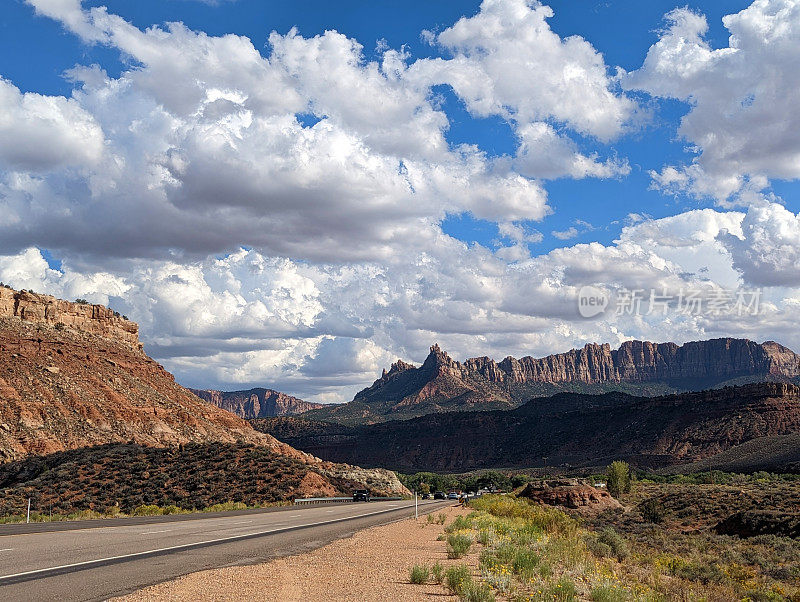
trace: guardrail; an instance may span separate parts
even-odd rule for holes
[[[353,497],[315,497],[313,498],[300,498],[294,499],[294,504],[297,505],[303,504],[326,503],[332,503],[337,502],[341,503],[348,502],[353,502]]]
[[[296,505],[309,504],[342,503],[353,502],[353,497],[313,497],[311,498],[297,498],[292,501]],[[379,498],[372,498],[372,501],[400,501],[405,498],[400,497],[383,497]]]

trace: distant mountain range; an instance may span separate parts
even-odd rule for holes
[[[648,396],[764,381],[800,382],[800,357],[788,348],[771,341],[759,344],[745,339],[722,338],[683,344],[628,341],[614,351],[608,344],[589,344],[582,348],[541,358],[525,357],[518,359],[508,357],[498,363],[487,357],[471,358],[462,363],[453,360],[435,344],[420,367],[398,360],[369,387],[360,391],[350,403],[326,406],[303,414],[306,419],[345,424],[368,424],[388,420],[407,419],[433,413],[470,410],[514,409],[534,397],[548,396],[559,392],[600,393],[616,391]]]
[[[261,418],[293,415],[325,407],[321,404],[310,402],[270,389],[262,388],[255,388],[247,390],[227,392],[216,390],[190,389],[189,390],[202,399],[234,414],[245,419]]]
[[[348,426],[310,421],[302,417],[251,421],[254,426],[298,448],[333,462],[357,462],[366,466],[382,466],[406,472],[425,470],[459,472],[482,468],[599,467],[617,459],[627,460],[642,468],[657,469],[695,463],[697,469],[800,471],[800,449],[797,445],[800,428],[800,386],[782,383],[760,383],[734,387],[656,397],[639,397],[617,392],[594,395],[567,393],[532,400],[516,409],[501,411],[479,411],[430,414],[410,420],[390,421],[370,425]]]

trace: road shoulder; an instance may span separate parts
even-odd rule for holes
[[[440,584],[415,585],[409,584],[409,568],[415,564],[432,564],[438,560],[445,567],[457,561],[448,560],[444,544],[436,538],[444,531],[441,524],[429,524],[424,516],[416,521],[412,518],[360,531],[348,538],[341,539],[310,552],[245,567],[230,567],[199,572],[141,590],[116,600],[128,602],[211,600],[259,600],[276,602],[318,600],[378,599],[404,601],[452,599]],[[455,507],[448,507],[433,514],[445,513],[448,523],[467,510]]]

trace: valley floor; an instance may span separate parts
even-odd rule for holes
[[[128,602],[220,600],[251,600],[284,602],[316,600],[389,600],[397,601],[442,600],[456,600],[457,596],[449,596],[443,586],[435,584],[413,585],[409,582],[409,568],[417,563],[428,564],[438,561],[444,566],[467,562],[477,567],[477,553],[458,561],[448,560],[445,546],[436,538],[444,532],[443,524],[430,524],[422,515],[417,521],[412,518],[358,532],[349,538],[340,540],[308,553],[279,559],[253,566],[225,568],[194,573],[178,579],[150,587],[116,600]],[[458,516],[467,514],[468,510],[455,507],[443,509],[448,525]]]

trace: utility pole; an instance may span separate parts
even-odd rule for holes
[[[415,520],[419,519],[418,518],[418,503],[417,492],[416,488],[414,492],[415,506]]]
[[[26,523],[29,523],[30,521],[30,513],[31,499],[29,496],[28,500],[27,509],[27,516]]]

